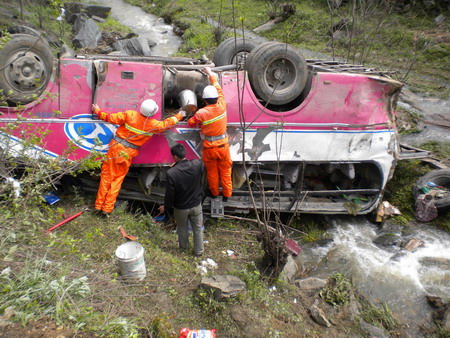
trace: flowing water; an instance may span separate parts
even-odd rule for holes
[[[130,5],[121,0],[98,0],[99,3],[111,7],[111,13],[112,17],[121,23],[131,28],[133,32],[156,43],[156,46],[151,48],[152,55],[161,56],[169,56],[177,52],[182,42],[181,38],[174,34],[172,26],[164,23],[163,19],[145,12],[139,7]]]
[[[370,300],[377,303],[385,303],[405,321],[409,323],[412,337],[417,335],[419,325],[430,322],[432,310],[426,301],[425,295],[434,295],[446,299],[450,298],[450,234],[425,226],[410,227],[407,231],[398,229],[380,229],[363,218],[332,218],[333,227],[328,231],[333,241],[324,246],[306,246],[297,258],[300,264],[312,271],[311,275],[325,278],[333,273],[342,272],[350,276],[357,289]],[[100,0],[104,4],[112,7],[112,16],[120,22],[130,27],[136,33],[156,42],[157,46],[152,49],[153,55],[168,56],[177,51],[182,40],[174,34],[171,26],[165,24],[162,20],[120,0]],[[412,252],[402,250],[401,246],[385,247],[376,246],[373,242],[381,233],[393,232],[404,242],[411,238],[421,239],[425,244]],[[448,102],[429,99],[418,103],[419,108],[446,115],[449,113]],[[431,128],[421,138],[426,141],[430,137],[448,139],[450,136],[447,130]],[[416,143],[421,141],[416,134],[415,138],[407,139],[408,143]]]
[[[348,218],[334,218],[329,233],[333,240],[330,244],[320,247],[311,246],[305,247],[302,253],[298,258],[300,264],[312,271],[310,275],[325,278],[331,274],[338,272],[351,276],[352,281],[357,290],[373,302],[387,304],[392,311],[403,321],[409,323],[411,335],[418,336],[419,326],[430,322],[433,309],[428,305],[425,295],[441,296],[444,300],[450,298],[450,235],[445,232],[424,225],[403,229],[380,229],[363,218]],[[401,244],[390,246],[378,246],[373,242],[379,235],[387,233],[398,236],[400,242],[404,243],[413,238],[424,241],[424,245],[411,252],[402,249]]]

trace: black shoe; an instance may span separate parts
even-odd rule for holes
[[[102,210],[96,209],[95,208],[91,210],[93,215],[99,216],[102,215]]]
[[[226,202],[228,202],[228,197],[223,196],[222,202],[223,200],[224,204]]]
[[[112,213],[104,212],[106,211],[102,211],[102,216],[106,218],[109,218],[111,214]]]

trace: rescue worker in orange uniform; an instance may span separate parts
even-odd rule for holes
[[[199,125],[202,139],[203,139],[203,153],[202,158],[206,168],[208,184],[213,198],[219,197],[219,180],[222,187],[223,200],[225,203],[232,194],[232,186],[231,171],[232,163],[226,130],[227,126],[227,119],[226,104],[222,89],[216,77],[212,73],[210,67],[205,67],[204,72],[209,76],[210,84],[204,88],[202,96],[207,105],[196,112],[188,121],[188,125],[191,127]]]
[[[103,112],[98,105],[94,104],[92,106],[93,113],[100,119],[113,124],[119,125],[114,137],[109,144],[109,149],[106,156],[106,159],[102,165],[101,179],[95,203],[95,209],[105,215],[109,215],[113,211],[115,202],[119,193],[123,181],[132,163],[133,158],[138,155],[140,147],[151,138],[153,134],[161,133],[177,124],[185,116],[185,112],[183,111],[162,121],[151,118],[158,110],[158,106],[156,102],[150,98],[142,102],[139,112],[132,110],[128,110],[124,112],[112,113]]]

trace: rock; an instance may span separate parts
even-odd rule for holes
[[[389,335],[382,329],[368,323],[364,321],[361,321],[360,324],[361,329],[365,332],[371,337],[382,338],[389,338]]]
[[[378,246],[386,248],[398,246],[401,244],[401,236],[397,234],[393,233],[386,233],[379,236],[373,240],[373,243]]]
[[[93,15],[91,18],[95,21],[100,23],[104,23],[106,20],[106,19]]]
[[[151,55],[150,49],[149,45],[147,41],[144,37],[134,37],[130,39],[119,40],[114,43],[113,46],[116,50],[125,51],[128,55],[149,56]]]
[[[441,14],[434,19],[434,20],[437,25],[441,25],[446,19],[446,17],[442,14]]]
[[[94,48],[96,47],[101,36],[101,32],[95,22],[91,19],[87,19],[79,15],[75,22],[74,27],[76,33],[74,38],[73,38],[72,42],[75,48],[82,48],[86,47],[90,48]]]
[[[424,257],[420,259],[420,265],[428,267],[433,266],[445,271],[450,271],[450,259],[439,257]]]
[[[298,272],[299,269],[297,264],[293,258],[292,259],[292,255],[288,255],[286,264],[285,265],[280,275],[281,279],[287,282],[292,282],[296,276]]]
[[[427,300],[430,305],[434,308],[441,308],[445,306],[445,302],[443,301],[441,297],[436,296],[426,295]]]
[[[74,50],[73,50],[65,44],[63,44],[61,48],[59,56],[62,57],[74,57],[76,54]]]
[[[217,275],[215,276],[207,277],[203,277],[199,286],[201,288],[208,290],[212,290],[216,300],[219,300],[234,297],[246,290],[246,286],[244,282],[236,276],[226,275]]]
[[[77,17],[77,14],[85,14],[90,17],[95,16],[104,19],[106,19],[108,15],[111,10],[111,7],[98,5],[89,4],[78,2],[71,2],[67,3],[64,3],[64,8],[66,11],[65,15],[66,17],[66,21],[72,24],[74,23]]]
[[[408,251],[412,252],[416,250],[419,246],[420,247],[424,245],[424,242],[421,240],[414,238],[412,238],[404,244],[403,248]]]
[[[447,306],[447,308],[444,314],[442,321],[441,326],[445,331],[450,332],[450,306]]]
[[[230,314],[232,318],[243,332],[243,336],[248,337],[255,337],[260,336],[262,331],[265,331],[261,329],[261,323],[255,321],[253,315],[247,310],[243,307],[239,305],[234,305],[230,310]]]
[[[310,307],[309,311],[312,318],[316,323],[327,328],[331,326],[330,322],[329,322],[324,313],[322,309],[321,309],[315,304],[314,304]]]
[[[318,278],[312,277],[307,277],[309,278],[300,279],[295,281],[295,285],[297,285],[300,289],[305,290],[316,290],[321,289],[326,286],[327,282],[326,280]]]

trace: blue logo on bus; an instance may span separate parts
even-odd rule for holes
[[[92,119],[92,114],[79,114],[81,115],[76,115],[71,118],[74,122],[65,123],[64,130],[68,138],[81,148],[88,151],[94,150],[106,153],[108,149],[108,145],[115,133],[117,126],[101,121],[95,123],[91,123],[87,121],[82,121],[76,122],[76,120],[83,119]]]

